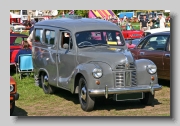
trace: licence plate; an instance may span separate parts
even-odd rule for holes
[[[116,94],[115,97],[116,102],[117,101],[121,101],[132,100],[143,99],[143,92],[139,92],[141,93],[136,93],[122,94]]]

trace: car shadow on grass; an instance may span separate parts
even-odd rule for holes
[[[144,105],[139,101],[141,100],[135,100],[119,101],[115,101],[111,99],[107,99],[100,97],[102,98],[96,98],[96,102],[94,108],[94,110],[109,110],[107,111],[114,110],[120,110],[139,109],[145,108],[146,106],[155,107],[157,105],[163,104],[161,103],[156,99],[154,99],[154,106],[150,105]]]
[[[16,106],[15,105],[14,113],[13,111],[12,116],[29,116],[26,114],[28,114],[25,110]]]
[[[120,101],[115,101],[112,99],[107,99],[104,97],[99,97],[95,99],[95,103],[94,110],[107,110],[109,111],[114,109],[117,110],[135,109],[139,109],[144,108],[148,105],[144,105],[139,101],[141,100],[136,100]],[[57,89],[55,93],[55,95],[57,95],[59,97],[66,99],[66,100],[74,102],[74,104],[81,104],[79,103],[78,94],[71,94],[71,92],[61,89]],[[154,99],[154,106],[162,104],[156,99]],[[149,106],[151,106],[150,104]]]
[[[61,89],[57,89],[55,93],[53,94],[56,95],[69,101],[75,102],[73,103],[75,104],[79,104],[78,94],[72,94],[71,92]]]

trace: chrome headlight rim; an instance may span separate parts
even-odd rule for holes
[[[10,87],[10,92],[13,92],[14,90],[14,85],[11,84]]]
[[[94,78],[98,79],[102,77],[103,75],[103,73],[101,68],[97,68],[97,67],[93,69],[92,74]]]
[[[152,65],[147,65],[147,67],[146,68],[148,73],[152,75],[152,74],[156,74],[157,72],[157,66],[154,64],[150,64]]]

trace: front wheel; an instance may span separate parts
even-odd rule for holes
[[[41,82],[43,90],[45,94],[53,94],[55,91],[55,87],[51,86],[48,81],[48,75],[45,73],[41,75]]]
[[[92,111],[94,107],[95,102],[95,98],[91,98],[89,95],[89,92],[87,90],[87,82],[86,81],[82,76],[79,81],[79,92],[78,90],[79,94],[79,101],[81,105],[81,107],[83,110],[89,112],[87,111]]]
[[[144,98],[139,100],[142,102],[140,103],[147,105],[153,105],[154,101],[154,95],[153,95],[149,92],[145,93],[144,94]]]

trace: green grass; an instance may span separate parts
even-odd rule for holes
[[[17,85],[17,90],[20,95],[19,100],[16,101],[16,106],[15,110],[13,114],[15,116],[170,116],[170,89],[169,87],[164,85],[162,90],[156,92],[155,101],[155,105],[154,107],[142,105],[139,101],[134,101],[116,102],[112,100],[106,100],[105,97],[100,98],[96,99],[95,109],[91,112],[84,112],[81,108],[80,103],[79,105],[78,95],[71,94],[70,92],[59,88],[55,94],[48,95],[50,94],[45,94],[42,89],[38,86],[35,86],[33,75],[29,77],[25,77],[21,80],[16,76],[15,72],[11,71],[11,76],[16,79]]]

